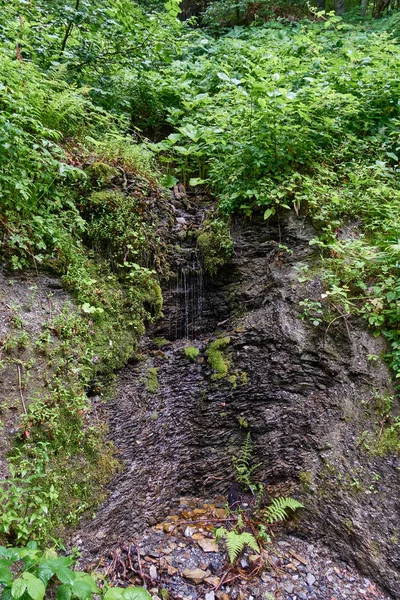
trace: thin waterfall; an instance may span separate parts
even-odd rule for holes
[[[191,260],[179,266],[177,275],[171,279],[169,286],[170,305],[168,329],[170,338],[175,339],[183,338],[190,339],[195,339],[200,331],[202,318],[205,305],[203,268],[197,256],[192,254]]]

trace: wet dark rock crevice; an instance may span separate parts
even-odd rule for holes
[[[213,280],[200,272],[198,258],[189,244],[180,254],[190,258],[181,264],[175,281],[165,284],[164,319],[151,327],[142,345],[143,361],[127,366],[120,374],[116,397],[108,407],[110,435],[119,448],[125,469],[115,477],[108,500],[100,507],[94,520],[85,523],[81,531],[88,552],[96,553],[162,519],[183,495],[203,496],[227,492],[234,478],[232,455],[239,452],[245,433],[240,423],[247,422],[254,445],[255,462],[262,463],[256,475],[273,494],[298,496],[307,506],[296,526],[302,535],[315,535],[340,551],[343,558],[354,563],[398,598],[400,549],[397,539],[397,499],[400,491],[397,457],[371,455],[359,444],[363,431],[376,427],[375,417],[365,409],[372,406],[376,395],[392,394],[388,371],[380,361],[368,362],[368,355],[379,355],[385,350],[381,341],[373,338],[360,323],[351,322],[350,334],[342,318],[337,320],[325,337],[325,330],[301,319],[298,303],[302,297],[319,298],[323,290],[318,278],[304,285],[299,283],[296,267],[305,263],[315,265],[316,258],[308,242],[314,233],[308,224],[292,215],[280,222],[238,221],[232,227],[235,251],[231,262]],[[227,375],[221,378],[210,366],[207,351],[211,342],[221,336],[231,339],[223,352],[229,367]],[[186,346],[197,346],[200,355],[192,362],[184,353]],[[153,384],[149,387],[149,368]]]

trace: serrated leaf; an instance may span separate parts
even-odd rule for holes
[[[86,573],[79,572],[75,572],[77,573],[74,573],[76,582],[77,580],[84,581],[90,588],[92,593],[99,593],[100,591],[96,584],[96,583],[92,576]]]
[[[10,586],[12,584],[13,578],[12,572],[6,567],[2,566],[1,568],[0,566],[0,583],[4,585]]]
[[[21,578],[17,578],[13,583],[11,589],[11,593],[13,597],[17,599],[21,597],[24,593],[27,587],[27,584],[25,580]]]
[[[23,572],[22,577],[26,583],[28,593],[33,600],[43,600],[45,593],[45,587],[43,583],[39,578],[28,572]]]
[[[36,541],[29,541],[26,545],[27,548],[32,550],[36,550],[38,549],[38,545]],[[36,217],[39,218],[41,217]]]
[[[72,583],[75,579],[75,574],[72,570],[65,566],[57,566],[55,569],[55,573],[59,580],[64,584],[68,584]]]
[[[55,549],[53,548],[48,548],[44,553],[44,558],[53,560],[57,559],[58,561],[58,555]],[[67,558],[65,557],[59,557],[62,558]]]
[[[71,586],[72,594],[81,600],[86,600],[87,598],[91,598],[92,593],[91,587],[87,582],[80,579],[77,579],[72,582]]]
[[[60,586],[59,586],[57,590],[57,595],[56,593],[57,600],[70,600],[72,595],[71,587],[68,585],[64,584]]]
[[[5,588],[4,588],[2,592],[1,600],[13,600],[13,598],[11,592],[11,588],[9,587]]]
[[[36,573],[39,578],[45,585],[46,586],[48,582],[54,574],[54,570],[50,567],[48,563],[47,562],[45,563],[39,564],[38,568]]]

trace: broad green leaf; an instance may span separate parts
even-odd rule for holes
[[[170,174],[168,174],[162,178],[161,181],[163,186],[167,188],[171,188],[175,186],[178,182],[179,181],[177,178]]]
[[[129,588],[125,588],[123,592],[123,596],[124,600],[151,600],[151,596],[150,595],[144,588],[138,587],[127,587]]]
[[[189,186],[194,186],[201,185],[207,182],[206,181],[206,180],[199,178],[191,178],[189,181]]]
[[[107,591],[104,596],[104,600],[119,600],[124,597],[123,596],[123,591],[125,591],[121,588],[116,587],[112,587],[107,590]]]
[[[264,220],[268,219],[271,216],[275,214],[275,208],[268,208],[264,213]]]
[[[68,584],[72,583],[75,579],[75,574],[72,570],[67,567],[64,566],[60,566],[55,568],[55,573],[59,580],[64,584]]]
[[[1,597],[1,600],[12,600],[13,598],[12,594],[11,593],[11,588],[9,587],[7,587],[3,589]]]
[[[92,576],[86,573],[80,572],[76,572],[74,573],[75,577],[75,581],[84,581],[90,588],[92,593],[99,593],[99,588],[98,588],[94,579]]]
[[[15,579],[15,580],[12,585],[11,589],[11,593],[13,597],[13,598],[17,599],[21,597],[24,593],[27,587],[27,583],[22,577]]]
[[[224,81],[230,81],[230,77],[226,74],[222,72],[218,72],[217,75],[219,78],[220,79]]]
[[[13,579],[13,575],[11,571],[6,567],[2,566],[1,568],[0,566],[0,583],[4,585],[10,586],[12,583]]]
[[[81,600],[86,600],[87,598],[91,598],[92,593],[91,586],[85,581],[77,579],[73,581],[71,585],[72,594]]]
[[[22,577],[26,583],[28,595],[29,594],[33,600],[42,600],[45,594],[45,587],[42,581],[38,578],[32,574],[28,572],[23,572]]]
[[[58,587],[56,596],[58,600],[70,600],[72,595],[71,587],[69,585],[63,584]]]
[[[37,571],[37,575],[42,582],[46,585],[51,578],[54,574],[54,571],[47,562],[42,562],[44,563],[39,564]]]

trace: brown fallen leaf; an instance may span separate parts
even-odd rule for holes
[[[205,552],[218,552],[218,545],[213,539],[207,538],[205,538],[201,540],[198,540],[198,544],[202,549]]]
[[[191,580],[192,581],[196,584],[201,584],[210,573],[209,571],[205,571],[201,569],[197,568],[192,569],[186,568],[183,572],[183,576],[187,579]]]

